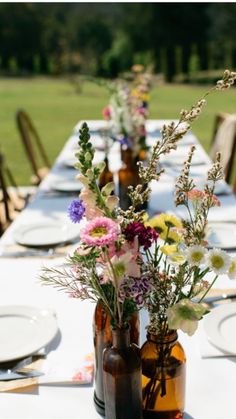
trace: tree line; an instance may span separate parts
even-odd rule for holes
[[[236,3],[230,3],[0,3],[0,74],[5,75],[60,74],[79,73],[105,77],[115,77],[119,74],[126,71],[136,62],[147,66],[151,65],[156,73],[162,73],[166,80],[188,81],[214,77],[218,69],[236,66],[236,24]]]

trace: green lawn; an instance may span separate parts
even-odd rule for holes
[[[101,112],[108,100],[108,93],[104,88],[88,82],[84,83],[82,93],[78,94],[69,80],[53,78],[34,78],[30,79],[0,79],[1,118],[0,123],[0,145],[19,184],[27,184],[31,173],[15,123],[15,114],[18,108],[25,109],[31,116],[52,162],[70,134],[74,125],[81,119],[101,119]],[[178,118],[179,112],[183,108],[187,109],[205,92],[207,88],[175,85],[166,85],[154,89],[151,95],[150,118],[154,119],[171,118]],[[236,113],[236,88],[229,91],[213,93],[208,100],[208,104],[198,122],[194,123],[193,130],[207,151],[211,140],[213,123],[215,114],[220,111]]]

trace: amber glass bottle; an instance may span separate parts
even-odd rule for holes
[[[143,419],[182,419],[185,402],[185,380],[186,360],[184,351],[178,340],[176,331],[172,331],[162,339],[159,335],[153,335],[148,333],[147,340],[141,348],[142,370],[143,415]]]
[[[93,333],[95,356],[95,382],[94,399],[95,407],[98,413],[105,416],[104,390],[103,385],[103,375],[102,362],[103,352],[106,347],[111,347],[112,343],[112,334],[111,329],[110,318],[107,314],[103,308],[102,304],[98,302],[95,309],[93,327]],[[134,313],[131,318],[129,323],[130,325],[130,339],[132,343],[139,344],[139,338],[140,326],[138,313]]]
[[[112,182],[113,182],[113,173],[110,171],[109,166],[108,159],[109,158],[105,157],[104,162],[105,162],[105,166],[104,170],[101,174],[99,178],[99,188],[102,189],[107,183]]]
[[[106,412],[106,419],[129,419],[133,418],[138,419],[142,419],[142,402],[141,379],[141,361],[138,348],[131,344],[130,343],[130,336],[129,329],[118,329],[112,330],[112,347],[105,349],[103,356],[103,367],[104,389]]]
[[[135,186],[139,183],[138,168],[137,163],[133,156],[133,153],[132,149],[128,148],[129,149],[123,150],[123,162],[124,162],[121,168],[118,173],[119,183],[119,190],[120,206],[123,210],[127,210],[131,204],[131,202],[128,193],[128,186],[133,185],[131,186]]]

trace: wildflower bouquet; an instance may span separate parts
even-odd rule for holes
[[[113,326],[123,328],[133,312],[145,306],[150,314],[149,331],[164,335],[171,329],[181,329],[190,334],[196,330],[197,323],[207,311],[206,307],[202,302],[204,297],[211,287],[220,273],[228,273],[229,277],[236,276],[236,260],[232,260],[223,250],[208,250],[205,233],[209,208],[220,204],[214,194],[215,183],[223,177],[219,156],[208,173],[204,190],[197,190],[189,174],[194,147],[192,147],[176,184],[176,206],[183,205],[186,209],[186,217],[183,221],[172,215],[162,214],[150,219],[144,211],[138,210],[144,202],[148,200],[151,190],[149,185],[151,181],[159,179],[162,171],[157,169],[160,156],[176,148],[179,141],[189,130],[192,122],[197,119],[205,103],[205,96],[195,104],[189,111],[185,110],[181,111],[179,122],[170,124],[163,127],[161,138],[155,142],[148,166],[139,161],[139,171],[143,184],[130,189],[131,206],[125,211],[118,207],[118,198],[113,194],[114,183],[108,183],[101,191],[98,187],[98,179],[104,168],[104,163],[93,165],[94,150],[91,143],[88,126],[84,123],[80,131],[78,159],[76,167],[79,171],[78,180],[84,185],[78,200],[73,200],[68,210],[71,221],[81,224],[80,244],[68,261],[64,270],[45,268],[41,278],[44,282],[66,290],[72,297],[97,301],[101,301],[105,309],[110,316]],[[223,77],[212,90],[224,90],[233,84],[236,74],[226,70]],[[205,276],[211,272],[215,272],[215,278],[209,282]]]
[[[134,80],[134,84],[130,87],[126,82],[119,82],[113,86],[110,102],[108,106],[104,108],[103,113],[104,118],[109,121],[109,128],[112,138],[119,141],[123,147],[132,148],[134,157],[138,156],[141,150],[145,150],[146,146],[145,142],[146,134],[145,125],[148,114],[149,91],[151,86],[150,79],[150,75],[147,73],[137,74]]]

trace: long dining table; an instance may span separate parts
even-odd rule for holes
[[[27,225],[43,225],[53,223],[59,223],[64,226],[65,234],[71,231],[71,225],[67,215],[67,208],[72,199],[72,192],[79,195],[73,187],[76,172],[72,167],[75,161],[74,155],[77,148],[79,130],[81,121],[75,127],[70,138],[66,142],[52,169],[40,186],[33,199],[5,232],[0,241],[0,307],[9,306],[31,306],[52,310],[56,315],[59,331],[56,342],[47,357],[48,362],[52,361],[55,369],[63,367],[63,371],[77,365],[83,357],[93,352],[93,339],[92,324],[94,304],[69,297],[66,293],[49,286],[44,286],[39,279],[42,266],[55,267],[62,266],[67,254],[76,247],[76,238],[69,247],[54,249],[29,249],[16,243],[17,233]],[[187,359],[186,406],[184,419],[236,419],[235,387],[236,383],[236,346],[234,355],[212,350],[207,353],[204,333],[204,319],[192,338],[179,331],[179,339],[185,350]],[[95,419],[100,417],[95,410],[93,403],[93,384],[82,385],[77,382],[56,380],[40,384],[0,393],[0,419]],[[165,170],[159,181],[152,184],[152,193],[148,208],[151,215],[166,211],[180,216],[184,215],[183,210],[174,206],[174,183],[191,146],[195,145],[196,149],[191,172],[198,186],[202,186],[211,161],[194,134],[190,132],[181,140],[177,149],[161,160],[161,165]],[[222,182],[218,191],[222,206],[211,209],[209,217],[210,222],[223,222],[236,223],[236,199],[229,186]],[[95,161],[101,161],[104,157],[104,121],[87,120],[92,140],[96,150]],[[116,180],[118,171],[122,164],[119,153],[119,144],[115,142],[110,144],[109,157],[110,166]],[[160,133],[164,120],[147,120],[147,143],[151,146]],[[236,283],[223,274],[214,286],[218,289],[236,289]],[[147,320],[147,312],[141,312],[141,328],[140,345],[145,341],[145,327]],[[232,329],[232,335],[236,341],[236,329]],[[229,251],[233,254],[234,250],[232,245]],[[77,227],[73,226],[74,234]]]

